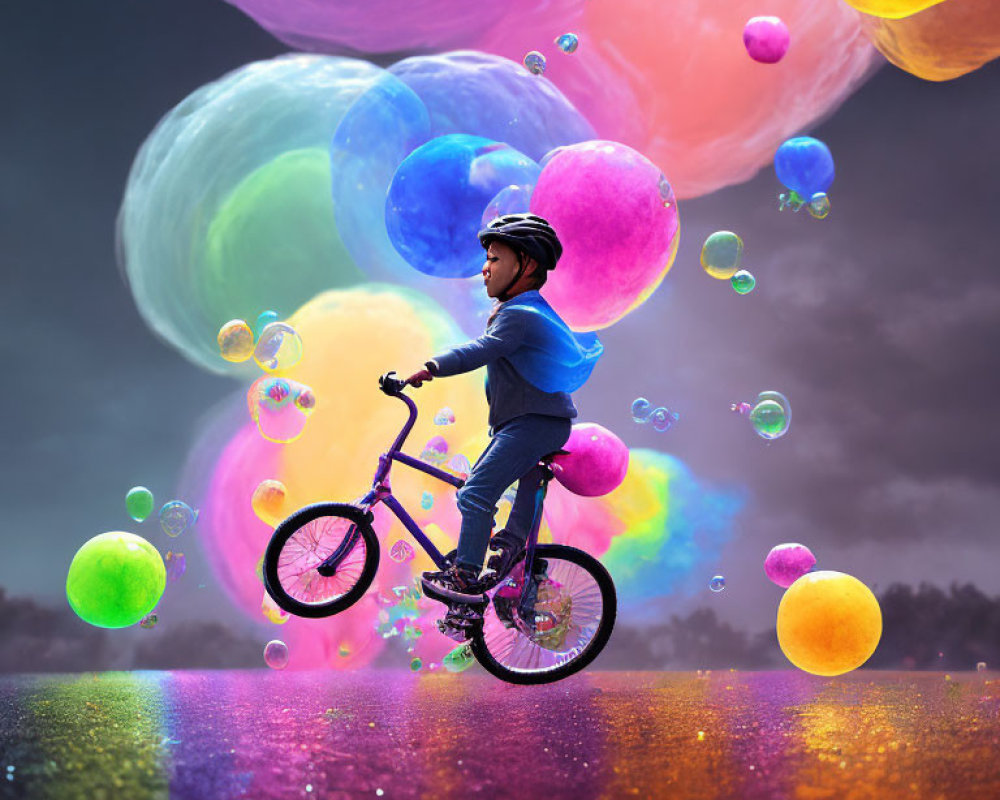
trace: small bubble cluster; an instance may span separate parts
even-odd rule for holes
[[[722,575],[715,575],[710,579],[709,586],[710,590],[717,593],[721,592],[725,589],[726,583],[726,578]]]
[[[664,432],[670,429],[679,419],[679,414],[664,407],[653,408],[651,404],[647,399],[640,397],[633,401],[631,408],[631,414],[634,421],[640,424],[650,423],[657,432]]]
[[[173,539],[177,537],[195,523],[198,513],[183,501],[174,500],[164,504],[159,513],[159,519],[162,530]]]

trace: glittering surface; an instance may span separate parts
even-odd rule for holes
[[[587,673],[545,688],[502,685],[475,668],[460,676],[443,672],[269,673],[264,671],[103,673],[74,676],[6,676],[0,680],[0,796],[33,798],[400,797],[499,797],[521,784],[524,797],[801,798],[1000,797],[1000,682],[994,673],[910,673],[862,672],[826,680],[790,671],[762,673]]]

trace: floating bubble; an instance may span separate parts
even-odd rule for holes
[[[447,425],[455,423],[455,415],[451,408],[445,407],[438,411],[434,418],[434,425]]]
[[[277,312],[272,310],[265,310],[259,314],[253,328],[254,338],[258,339],[268,325],[279,321],[279,316]]]
[[[263,653],[265,662],[271,669],[280,670],[284,669],[287,665],[289,660],[289,653],[287,645],[282,640],[271,640],[266,645]]]
[[[470,644],[462,644],[451,651],[443,658],[442,664],[447,671],[453,673],[461,673],[470,667],[476,662]]]
[[[407,542],[403,540],[397,540],[391,547],[389,553],[391,559],[398,563],[403,563],[411,561],[415,557],[415,552],[412,546]]]
[[[173,538],[177,537],[195,523],[199,514],[183,501],[173,500],[161,507],[159,514],[159,519],[162,530],[169,536]]]
[[[574,33],[566,33],[557,37],[554,42],[563,53],[570,54],[574,53],[577,49],[579,44],[579,37]]]
[[[298,364],[302,357],[303,351],[303,343],[297,332],[289,324],[282,322],[271,322],[262,331],[253,352],[254,358],[258,365],[267,372],[273,372],[286,370]]]
[[[648,422],[652,409],[651,403],[646,399],[640,397],[633,401],[631,408],[631,414],[634,421],[641,424]]]
[[[457,454],[448,461],[447,468],[455,474],[464,479],[467,478],[471,470],[471,465],[467,457],[462,454]]]
[[[531,51],[524,56],[523,61],[524,66],[534,75],[540,75],[544,74],[547,64],[545,56],[541,53],[537,51]]]
[[[434,498],[432,493],[426,491],[422,493],[421,500],[421,507],[425,510],[430,510],[433,506],[434,502]]]
[[[605,495],[617,488],[625,478],[629,463],[629,450],[622,440],[609,430],[594,423],[573,424],[569,438],[563,448],[569,455],[557,455],[552,463],[559,468],[554,471],[558,482],[575,494],[588,497]]]
[[[557,232],[564,249],[556,270],[550,272],[545,289],[547,300],[568,325],[576,331],[594,331],[611,325],[642,304],[657,288],[673,264],[679,240],[679,217],[676,203],[666,207],[659,191],[663,172],[642,154],[618,142],[591,141],[560,148],[546,163],[534,186],[530,211],[548,220]],[[609,282],[608,275],[617,276]]]
[[[667,432],[679,418],[679,414],[664,407],[658,407],[649,415],[649,421],[657,432]]]
[[[792,414],[790,404],[786,397],[778,391],[766,391],[760,393],[754,406],[749,415],[750,420],[758,434],[764,439],[776,439],[786,434],[790,426]]]
[[[183,576],[186,570],[186,559],[183,553],[178,552],[168,551],[164,557],[164,561],[166,572],[166,577],[169,582],[175,582]]]
[[[840,675],[860,667],[874,652],[881,637],[882,619],[879,603],[871,590],[854,576],[832,571],[819,571],[806,574],[793,583],[784,593],[777,614],[777,637],[782,650],[792,664],[809,673],[825,676]]]
[[[744,295],[749,293],[755,288],[756,282],[755,278],[749,271],[741,269],[734,273],[731,279],[731,284],[734,290],[739,294]]]
[[[154,506],[154,498],[152,492],[146,488],[141,486],[131,488],[126,496],[126,509],[130,517],[137,522],[142,522],[149,516]]]
[[[270,442],[287,443],[294,441],[300,437],[310,414],[315,406],[315,398],[310,387],[294,380],[276,377],[263,377],[254,382],[248,391],[247,398],[249,412],[257,427],[260,434]]]
[[[807,546],[796,543],[788,543],[774,546],[765,558],[764,565],[765,572],[768,578],[777,585],[783,588],[788,588],[797,580],[811,570],[816,563],[816,558]]]
[[[710,579],[709,586],[710,590],[717,593],[722,591],[725,589],[726,583],[725,577],[721,575],[715,575]]]
[[[802,136],[788,139],[776,151],[774,157],[774,166],[776,174],[782,184],[803,198],[811,198],[818,193],[825,193],[834,180],[835,170],[832,154],[825,143],[812,137]]]
[[[338,647],[338,656],[342,658],[346,658],[351,655],[352,651],[349,645],[342,643]]]
[[[426,462],[438,465],[442,465],[447,458],[448,452],[448,445],[442,436],[435,436],[427,443],[421,452],[420,459]]]
[[[224,324],[220,329],[217,335],[217,339],[220,355],[227,361],[234,363],[246,362],[254,353],[254,333],[246,322],[241,319],[234,319]]]
[[[251,500],[253,511],[264,523],[275,528],[287,515],[287,490],[284,484],[280,481],[269,479],[261,482],[254,490]]]
[[[827,217],[831,210],[831,203],[826,193],[818,192],[811,197],[807,207],[810,215],[816,219],[823,219]]]
[[[151,629],[158,623],[158,615],[154,613],[149,613],[142,618],[139,623],[140,627],[144,629]]]
[[[480,273],[483,261],[482,249],[477,238],[483,210],[503,187],[513,184],[534,184],[540,171],[536,162],[504,143],[468,134],[451,134],[435,138],[410,153],[399,166],[393,176],[386,198],[385,220],[390,239],[397,251],[411,266],[424,274],[450,278],[468,278]]]
[[[530,209],[530,198],[533,189],[533,185],[509,185],[501,190],[489,203],[481,218],[480,224],[484,229],[494,219],[501,216],[518,213],[527,213]]]
[[[753,409],[753,405],[747,402],[743,401],[738,403],[734,403],[730,405],[730,410],[743,416],[748,416]]]
[[[290,618],[290,614],[286,611],[278,606],[268,592],[264,591],[261,604],[261,612],[266,619],[273,624],[280,625],[286,623]]]
[[[788,49],[790,41],[790,36],[787,26],[779,17],[771,16],[757,16],[748,20],[743,31],[743,41],[747,51],[751,58],[760,63],[770,64],[779,62],[785,55]]]
[[[165,589],[166,573],[162,558],[156,548],[143,538],[130,533],[116,531],[101,534],[92,538],[82,545],[73,557],[66,580],[67,598],[72,609],[80,618],[92,625],[105,628],[122,628],[136,624],[157,605]]]
[[[743,246],[741,238],[735,233],[728,231],[717,231],[709,236],[703,244],[700,257],[702,267],[710,276],[722,280],[729,280],[739,270]]]
[[[794,191],[779,194],[779,211],[783,211],[789,209],[796,213],[805,205],[805,200]]]

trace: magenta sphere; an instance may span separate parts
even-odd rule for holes
[[[563,448],[570,455],[558,456],[553,461],[559,468],[555,470],[556,479],[570,491],[578,495],[591,497],[607,494],[623,483],[628,467],[629,459],[629,449],[614,433],[595,423],[581,423],[573,426],[569,439]]]
[[[565,251],[545,285],[545,298],[573,330],[594,331],[615,323],[646,300],[663,280],[675,257],[679,238],[679,220],[676,200],[662,171],[643,155],[623,144],[607,141],[590,141],[562,147],[547,156],[530,200],[530,211],[549,220],[558,235]]]
[[[790,42],[790,36],[787,26],[780,18],[772,16],[759,16],[751,18],[746,24],[743,33],[743,41],[747,51],[751,58],[760,63],[775,63],[781,60],[787,52]]]
[[[807,546],[796,543],[780,544],[771,549],[764,561],[765,573],[770,580],[782,588],[788,588],[799,578],[809,572],[816,562],[816,558]]]

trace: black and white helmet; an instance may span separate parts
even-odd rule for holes
[[[527,213],[502,215],[492,220],[487,227],[479,232],[478,237],[483,247],[487,248],[492,241],[501,241],[535,259],[541,267],[547,270],[555,269],[556,263],[562,254],[563,249],[556,233],[548,221],[541,217]]]

